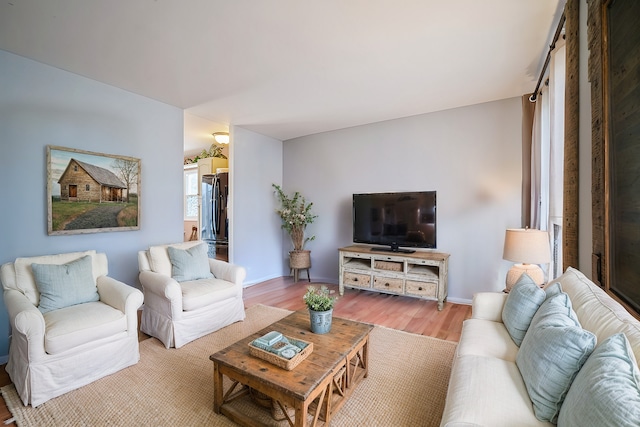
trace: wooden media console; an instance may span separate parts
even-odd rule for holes
[[[418,251],[411,253],[393,253],[376,251],[367,246],[355,245],[339,249],[339,291],[342,296],[346,287],[395,294],[438,301],[438,309],[442,310],[447,297],[447,275],[449,254],[432,251]]]

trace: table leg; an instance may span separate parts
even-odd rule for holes
[[[369,341],[369,337],[367,336],[364,343],[362,351],[363,352],[362,357],[364,365],[364,377],[365,379],[368,375],[368,369],[369,363],[368,365],[369,353],[368,347]]]
[[[332,407],[333,385],[333,379],[329,384],[327,388],[328,388],[328,393],[325,397],[326,405],[324,416],[325,416],[325,423],[327,426],[330,422],[333,408]]]
[[[305,427],[306,425],[308,408],[308,404],[302,401],[296,401],[294,404],[295,414],[294,427]]]
[[[213,376],[214,384],[214,412],[218,414],[220,413],[220,409],[222,405],[223,401],[223,375],[220,373],[218,363],[214,362],[214,372]]]

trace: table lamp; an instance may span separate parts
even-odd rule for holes
[[[529,275],[538,286],[544,284],[544,273],[538,264],[550,263],[550,245],[547,231],[525,228],[527,229],[506,229],[503,258],[510,261],[516,262],[507,273],[506,280],[506,290],[508,293],[523,273]]]

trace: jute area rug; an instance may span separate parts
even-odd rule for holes
[[[179,349],[166,349],[157,339],[148,339],[140,343],[141,358],[139,363],[81,388],[53,399],[36,408],[24,407],[12,384],[0,390],[18,426],[235,426],[233,422],[213,412],[213,363],[208,359],[210,355],[240,339],[286,316],[290,311],[259,305],[248,309],[246,321],[236,323],[190,343]],[[358,386],[350,398],[332,420],[333,426],[438,426],[441,420],[452,362],[456,344],[450,342],[376,326],[370,336],[370,368],[368,377]],[[271,419],[265,410],[266,419]]]

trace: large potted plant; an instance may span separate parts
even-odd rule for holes
[[[280,203],[280,208],[276,210],[282,221],[281,228],[287,231],[291,239],[293,245],[293,249],[290,253],[290,268],[295,269],[307,269],[311,267],[310,251],[303,249],[306,243],[315,239],[315,236],[305,237],[305,230],[307,225],[312,223],[318,215],[314,215],[311,211],[313,203],[307,201],[299,192],[295,192],[292,196],[285,194],[280,186],[273,184],[272,185],[276,192],[276,196]]]
[[[333,308],[337,297],[331,296],[331,291],[325,286],[323,285],[319,288],[312,286],[308,286],[307,291],[303,297],[303,299],[309,310],[311,331],[317,334],[322,334],[327,333],[331,330]]]

